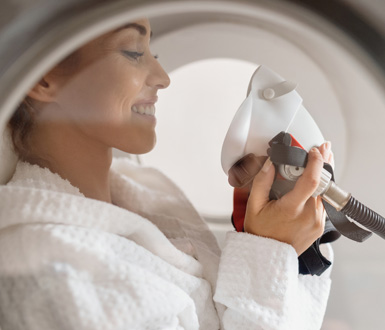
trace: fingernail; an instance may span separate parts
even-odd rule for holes
[[[330,141],[326,141],[325,143],[325,147],[326,151],[330,151],[331,149],[331,142]]]
[[[261,170],[263,173],[267,173],[269,170],[272,164],[271,159],[270,161],[270,157],[268,157],[265,162]]]

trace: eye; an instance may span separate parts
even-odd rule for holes
[[[156,54],[152,56],[156,59],[160,58],[159,57],[159,56],[160,55]]]
[[[128,51],[123,50],[122,52],[125,56],[135,60],[137,60],[142,56],[144,55],[144,52]]]

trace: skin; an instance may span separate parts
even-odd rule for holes
[[[315,198],[311,197],[318,186],[324,161],[333,165],[333,156],[330,142],[326,142],[318,148],[313,148],[309,153],[308,163],[303,174],[296,183],[294,189],[278,200],[269,201],[269,192],[275,176],[275,170],[269,159],[249,155],[237,164],[237,168],[232,169],[228,180],[233,186],[238,187],[250,192],[245,217],[244,228],[245,232],[260,236],[271,238],[292,245],[295,249],[298,255],[302,254],[314,241],[323,234],[325,222],[325,211],[320,197]]]
[[[153,116],[138,114],[132,110],[133,106],[144,105],[154,105],[157,100],[157,92],[170,84],[169,77],[151,53],[149,46],[151,26],[146,18],[130,24],[124,28],[114,31],[88,43],[77,52],[74,62],[69,68],[64,65],[58,66],[44,76],[28,95],[36,112],[35,124],[30,137],[31,148],[27,160],[32,163],[48,168],[76,186],[87,197],[111,203],[109,172],[112,161],[112,148],[135,154],[148,153],[155,145],[156,139],[155,128],[157,119]],[[322,145],[319,152],[316,148],[311,152],[305,172],[292,191],[278,201],[269,201],[268,195],[274,176],[274,168],[267,160],[261,171],[263,161],[252,156],[239,168],[238,173],[230,173],[229,182],[235,186],[244,185],[254,180],[246,186],[250,192],[245,221],[245,230],[249,233],[275,239],[292,245],[299,254],[308,248],[323,232],[324,220],[324,212],[320,199],[311,198],[319,180],[323,161],[330,157],[330,145]]]
[[[38,113],[35,127],[31,135],[32,155],[32,162],[45,167],[67,179],[82,192],[85,196],[107,202],[111,202],[108,173],[112,160],[112,147],[134,154],[149,152],[154,146],[156,141],[155,127],[156,123],[155,117],[132,112],[132,105],[153,105],[157,100],[157,92],[169,85],[170,81],[168,76],[152,54],[149,47],[150,35],[150,26],[148,20],[144,19],[134,22],[146,28],[146,34],[142,35],[138,29],[131,27],[112,32],[89,43],[79,50],[74,72],[64,72],[63,68],[56,68],[47,74],[29,94]],[[144,56],[128,56],[125,51],[140,53]]]

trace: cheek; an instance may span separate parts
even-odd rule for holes
[[[131,116],[131,107],[138,98],[143,86],[143,77],[137,69],[129,66],[127,63],[123,64],[116,60],[107,62],[99,62],[87,68],[74,77],[65,85],[58,98],[60,105],[73,119],[91,122],[98,122],[115,121],[123,118],[126,119]]]

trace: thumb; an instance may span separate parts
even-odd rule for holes
[[[273,184],[275,173],[274,167],[269,157],[265,162],[262,168],[259,172],[254,179],[249,198],[249,203],[253,213],[258,214],[270,200],[269,196],[272,184]]]

